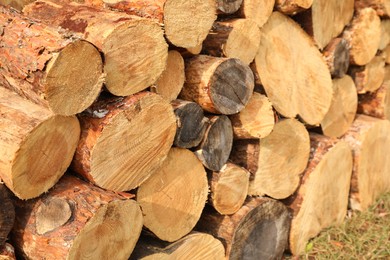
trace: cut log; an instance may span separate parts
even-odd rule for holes
[[[225,251],[224,247],[220,241],[209,234],[198,232],[191,232],[191,233],[179,240],[171,244],[148,237],[141,237],[136,246],[130,260],[158,260],[181,259],[214,259],[216,260],[225,258]]]
[[[311,150],[309,163],[307,168],[303,174],[301,186],[297,192],[290,198],[286,202],[293,211],[293,218],[290,231],[289,239],[291,252],[295,255],[299,255],[305,252],[306,245],[309,239],[315,237],[323,229],[330,226],[341,224],[344,220],[347,211],[350,182],[352,170],[352,156],[350,147],[346,142],[340,141],[317,134],[310,134]]]
[[[73,3],[53,3],[45,0],[41,0],[28,5],[24,9],[24,13],[29,16],[51,25],[58,26],[78,34],[79,36],[92,43],[103,52],[104,58],[105,85],[108,90],[115,95],[125,96],[138,92],[148,87],[156,81],[165,68],[167,59],[168,47],[164,39],[162,30],[158,24],[150,20],[106,10],[98,9]]]
[[[250,173],[246,170],[232,163],[229,162],[223,166],[223,168],[218,172],[212,172],[209,181],[210,191],[209,202],[219,214],[226,215],[233,214],[239,210],[242,206],[248,194],[249,180]]]
[[[369,63],[364,66],[352,66],[349,71],[349,75],[350,74],[354,80],[358,94],[363,94],[368,92],[372,92],[378,89],[382,85],[385,75],[385,62],[382,56],[375,56]]]
[[[126,191],[136,188],[158,169],[166,157],[173,142],[176,130],[176,124],[173,110],[169,103],[156,94],[148,92],[142,92],[126,97],[103,97],[87,110],[79,115],[81,126],[81,136],[72,165],[72,169],[93,183],[105,189],[117,191]]]
[[[275,1],[276,0],[244,0],[238,12],[238,16],[244,18],[252,19],[258,26],[260,28],[266,23],[272,13],[274,7]]]
[[[384,58],[386,66],[388,64],[390,64],[390,43],[384,50],[380,52],[380,56]]]
[[[390,13],[390,1],[388,0],[355,0],[355,8],[359,10],[359,9],[367,7],[370,7],[376,10],[377,14],[380,16],[384,16],[388,17]]]
[[[387,158],[388,154],[387,150],[390,145],[390,122],[387,120],[382,120],[364,115],[358,115],[348,132],[344,135],[343,139],[352,147],[354,163],[351,184],[349,206],[354,210],[364,211],[374,202],[376,198],[386,191],[390,191],[390,162]]]
[[[384,20],[381,20],[381,37],[379,46],[379,50],[384,50],[390,43],[390,20],[388,19]],[[390,1],[389,2],[390,4]]]
[[[5,247],[0,247],[0,260],[16,260],[15,252],[14,248],[11,244],[7,243],[3,246]]]
[[[185,72],[184,59],[178,51],[172,50],[168,52],[168,56],[166,68],[157,81],[154,86],[151,87],[151,91],[156,93],[160,95],[165,99],[170,102],[177,98],[179,94],[182,89],[185,79]]]
[[[292,118],[298,115],[307,123],[311,125],[315,125],[319,124],[328,110],[332,99],[332,85],[331,76],[322,56],[309,37],[294,21],[278,12],[274,12],[262,29],[260,44],[259,50],[255,58],[256,71],[259,76],[267,95],[277,112],[286,117]],[[293,34],[294,41],[290,40]],[[280,75],[284,75],[281,81]]]
[[[37,199],[26,201],[15,201],[16,213],[16,220],[12,235],[14,246],[24,259],[128,259],[140,235],[142,227],[142,213],[138,204],[133,200],[128,199],[115,193],[107,191],[86,183],[73,176],[67,175],[60,180],[50,192]]]
[[[143,211],[145,227],[162,240],[172,242],[181,238],[190,232],[194,227],[199,219],[206,202],[208,190],[207,175],[204,168],[201,163],[191,151],[184,149],[176,148],[172,148],[167,157],[157,172],[144,183],[139,188],[137,192],[137,200]]]
[[[235,139],[254,139],[263,138],[269,135],[274,127],[275,121],[274,114],[271,103],[266,96],[258,93],[254,92],[248,103],[246,107],[238,113],[233,115],[229,117],[232,123],[234,136]]]
[[[359,65],[361,66],[366,64],[370,62],[374,57],[379,47],[381,36],[381,24],[380,19],[372,8],[365,8],[357,12],[350,25],[345,29],[343,33],[343,37],[348,41],[350,48],[350,60],[351,64]]]
[[[239,59],[248,65],[253,61],[259,47],[260,41],[260,29],[252,19],[228,19],[230,20],[216,21],[214,24],[209,34],[203,43],[203,53],[213,56],[220,57],[236,58]]]
[[[231,161],[247,169],[251,174],[248,195],[267,195],[276,199],[282,199],[287,197],[294,193],[299,184],[299,176],[304,170],[307,164],[309,156],[310,148],[309,134],[303,124],[294,119],[285,119],[276,123],[273,132],[268,136],[260,140],[236,140],[233,147],[230,158]]]
[[[0,158],[0,176],[8,188],[17,196],[22,199],[28,199],[36,197],[45,192],[55,184],[65,172],[71,161],[79,139],[80,133],[80,128],[78,120],[75,116],[68,116],[55,115],[48,110],[26,100],[14,93],[6,89],[0,87],[0,145],[1,149]]]
[[[102,74],[102,60],[98,51],[93,45],[85,41],[81,41],[72,36],[50,27],[26,18],[15,11],[0,6],[0,23],[2,27],[0,38],[1,43],[0,54],[1,73],[0,84],[12,90],[36,103],[48,108],[56,114],[67,115],[73,115],[82,111],[92,104],[97,97],[101,89],[103,81]]]
[[[341,1],[337,0],[317,0],[312,2],[312,5],[310,9],[297,15],[295,18],[303,27],[308,34],[312,36],[314,40],[320,49],[323,49],[333,38],[338,36],[343,30],[346,25],[349,24],[353,16],[354,10],[354,0],[345,0]]]
[[[212,113],[225,114],[235,114],[242,110],[248,102],[253,92],[254,86],[254,77],[250,68],[239,59],[229,58],[219,58],[203,55],[198,55],[186,62],[186,81],[179,96],[182,99],[196,102],[205,110]]]
[[[0,206],[1,204],[0,211],[0,260],[2,255],[1,247],[2,248],[6,245],[5,243],[12,228],[14,224],[15,212],[14,208],[9,192],[5,186],[5,185],[0,182]]]
[[[197,229],[210,234],[221,240],[225,247],[226,251],[226,259],[234,260],[245,259],[280,259],[287,245],[288,233],[290,226],[290,220],[287,208],[280,202],[266,198],[249,198],[241,209],[233,215],[221,215],[217,213],[209,208],[205,210],[197,226]]]
[[[219,171],[225,165],[228,160],[232,148],[233,140],[233,132],[231,122],[227,116],[209,116],[209,125],[208,125],[204,136],[199,146],[195,150],[196,155],[205,167],[213,171]]]
[[[276,0],[275,3],[275,8],[276,10],[288,15],[294,15],[311,7],[313,3],[313,0]]]
[[[232,14],[239,10],[240,6],[241,7],[243,0],[218,0],[216,1],[217,5],[217,12],[223,14]]]
[[[321,128],[324,135],[330,137],[338,137],[342,136],[346,132],[347,132],[353,121],[355,117],[357,109],[358,97],[355,84],[350,76],[346,75],[342,78],[333,80],[333,98],[332,103],[327,113],[321,123]]]
[[[332,76],[336,78],[342,78],[347,73],[349,66],[349,59],[350,61],[349,53],[349,49],[348,44],[346,40],[342,38],[334,38],[325,48],[323,52],[325,59],[329,69]]]
[[[174,141],[174,145],[181,148],[191,148],[199,145],[202,140],[206,130],[208,123],[208,119],[204,115],[202,108],[195,102],[186,101],[177,99],[171,102],[173,107],[176,118],[177,128],[175,137]]]

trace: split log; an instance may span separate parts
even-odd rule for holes
[[[380,19],[372,8],[365,8],[358,11],[352,21],[350,25],[345,29],[343,33],[343,37],[348,41],[350,48],[350,60],[351,64],[358,65],[362,66],[368,63],[373,59],[377,52],[380,43],[381,35],[381,24]]]
[[[381,20],[381,37],[379,46],[379,50],[384,50],[390,43],[390,20],[388,19],[384,20]],[[390,1],[389,2],[390,4]]]
[[[309,135],[304,125],[294,119],[285,119],[276,123],[272,133],[268,136],[260,140],[235,140],[230,158],[231,161],[247,169],[251,174],[248,195],[267,195],[276,199],[282,199],[288,197],[295,191],[299,184],[299,177],[306,167],[309,158],[310,146]]]
[[[349,66],[349,59],[350,61],[349,53],[349,49],[348,44],[346,40],[342,38],[334,38],[325,48],[323,52],[325,59],[329,69],[332,76],[336,78],[342,78],[347,73]]]
[[[37,199],[26,201],[15,201],[16,213],[16,220],[12,235],[14,246],[24,259],[128,259],[140,235],[142,227],[142,213],[138,204],[133,200],[128,199],[115,193],[103,190],[95,186],[84,182],[73,176],[66,175],[49,192]]]
[[[225,247],[226,251],[226,259],[236,260],[241,259],[280,259],[287,245],[288,233],[290,226],[290,220],[287,208],[280,202],[266,198],[249,198],[241,209],[233,215],[221,215],[210,209],[206,208],[197,226],[197,230],[208,233],[221,240]]]
[[[364,115],[358,115],[348,132],[344,135],[343,140],[347,141],[352,148],[354,163],[351,184],[349,206],[354,210],[364,211],[383,193],[390,190],[390,179],[389,175],[390,169],[390,162],[387,158],[388,154],[387,150],[390,145],[390,122],[387,120],[382,120]]]
[[[136,188],[158,169],[166,157],[173,142],[176,130],[176,124],[173,110],[169,103],[156,94],[148,92],[141,92],[127,97],[121,97],[103,96],[87,110],[79,115],[81,127],[81,137],[72,164],[72,169],[93,183],[105,189],[117,191],[126,191]]]
[[[225,251],[224,247],[220,241],[209,234],[198,232],[191,232],[191,233],[179,240],[171,244],[148,237],[143,237],[138,241],[130,260],[158,260],[181,259],[224,259],[225,255]]]
[[[8,191],[4,184],[3,185],[0,181],[0,206],[1,204],[0,211],[0,259],[3,254],[1,250],[1,248],[6,245],[6,241],[11,230],[14,224],[15,212],[13,204]]]
[[[220,57],[236,58],[241,60],[247,65],[253,61],[259,47],[260,41],[260,29],[252,19],[228,19],[230,20],[216,21],[207,37],[203,43],[203,53],[213,56]]]
[[[196,103],[177,99],[171,102],[171,104],[173,107],[176,118],[177,128],[174,141],[174,145],[181,148],[191,148],[199,145],[202,140],[206,130],[208,123],[208,119],[204,115],[202,108]]]
[[[258,26],[260,28],[265,24],[271,15],[274,7],[275,1],[276,0],[244,0],[237,14],[238,14],[239,17],[250,19],[254,21]]]
[[[294,118],[297,114],[307,123],[311,125],[316,125],[320,123],[328,110],[332,99],[332,85],[331,76],[322,55],[309,37],[294,21],[278,12],[274,12],[262,29],[259,50],[255,58],[256,71],[259,76],[268,97],[276,110],[282,115],[289,118]],[[283,80],[280,80],[280,75],[284,75]],[[291,35],[294,35],[294,41],[291,40]]]
[[[167,64],[165,69],[159,78],[156,82],[155,85],[151,86],[151,91],[160,95],[165,99],[170,102],[177,98],[179,94],[182,89],[185,79],[185,72],[184,59],[178,51],[172,50],[168,52]]]
[[[228,117],[223,115],[224,116],[209,116],[209,125],[208,125],[204,136],[199,146],[195,149],[195,153],[198,158],[203,164],[207,168],[213,171],[219,171],[225,165],[228,160],[232,148],[233,140],[233,132],[231,122]]]
[[[254,77],[250,68],[239,59],[229,58],[219,58],[203,55],[199,55],[187,61],[185,70],[186,74],[186,81],[179,96],[182,99],[196,102],[205,110],[212,113],[223,114],[235,114],[242,110],[246,105],[253,92],[254,86]]]
[[[289,239],[291,252],[296,256],[305,252],[306,245],[309,239],[315,237],[323,229],[330,226],[341,224],[344,220],[347,211],[350,182],[352,170],[352,156],[350,147],[346,142],[340,141],[317,134],[311,134],[311,152],[308,166],[303,175],[299,190],[290,198],[286,202],[293,211],[293,218],[290,231]]]
[[[243,0],[218,0],[216,1],[217,5],[217,12],[221,14],[232,14],[238,11],[242,4]]]
[[[359,10],[360,9],[367,7],[371,7],[372,8],[376,11],[378,15],[382,17],[383,16],[388,17],[390,13],[390,1],[388,0],[355,0],[355,8]]]
[[[209,181],[210,191],[209,202],[219,214],[226,215],[233,214],[239,210],[242,206],[248,194],[249,180],[250,173],[246,170],[232,163],[228,162],[228,163],[224,165],[220,171],[216,172],[212,172]]]
[[[0,260],[16,260],[15,252],[14,248],[11,244],[7,243],[3,246],[5,247],[0,247]]]
[[[346,132],[347,132],[352,123],[355,118],[356,113],[357,109],[358,97],[355,84],[350,76],[346,75],[339,79],[333,79],[333,98],[332,103],[327,113],[321,123],[321,128],[324,135],[330,137],[338,137],[342,136]]]
[[[172,148],[167,157],[157,172],[139,187],[137,193],[137,201],[140,205],[142,209],[144,218],[144,226],[162,240],[172,242],[181,238],[190,232],[194,227],[199,219],[206,202],[208,190],[207,175],[204,168],[201,163],[191,151],[184,149],[176,148]]]
[[[0,176],[8,188],[17,196],[22,199],[28,199],[36,197],[45,192],[55,184],[65,172],[71,161],[79,139],[80,133],[80,128],[78,120],[75,116],[68,116],[55,115],[48,110],[26,100],[14,93],[6,89],[0,87],[0,145],[1,149],[0,158]]]
[[[378,89],[382,85],[385,75],[385,62],[382,56],[375,56],[369,63],[364,66],[352,66],[349,71],[349,75],[350,74],[354,80],[358,94],[363,94],[368,92],[372,92]]]
[[[98,51],[93,45],[85,41],[80,41],[72,35],[68,35],[55,29],[24,17],[15,11],[0,6],[0,18],[1,30],[0,39],[1,43],[0,54],[1,73],[0,84],[12,90],[36,103],[46,107],[57,114],[68,115],[73,115],[82,111],[92,104],[97,97],[101,89],[103,81],[102,74],[102,60]]]
[[[168,47],[164,39],[162,30],[158,24],[150,20],[106,10],[98,9],[74,3],[53,3],[45,0],[41,0],[28,5],[24,9],[24,14],[48,24],[61,27],[74,32],[81,37],[95,45],[104,55],[105,86],[112,94],[123,96],[136,93],[148,87],[156,81],[165,68],[167,59]]]
[[[305,10],[310,8],[313,4],[313,0],[276,0],[275,3],[275,8],[276,10],[288,15],[294,15]]]
[[[246,107],[238,113],[233,115],[229,117],[232,123],[234,136],[235,139],[253,139],[263,138],[269,135],[274,127],[275,121],[273,109],[271,103],[266,96],[256,92],[254,92],[248,103]]]

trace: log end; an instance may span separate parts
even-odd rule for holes
[[[243,1],[244,0],[217,0],[217,9],[219,13],[228,14],[232,14],[239,10],[240,7]]]

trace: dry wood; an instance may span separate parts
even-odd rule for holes
[[[390,180],[389,176],[390,168],[390,162],[387,158],[388,154],[388,148],[390,145],[390,122],[387,120],[383,120],[363,115],[358,115],[348,132],[344,135],[343,140],[347,141],[352,148],[354,163],[351,184],[349,206],[354,210],[364,211],[373,203],[378,196],[385,192],[390,190]]]
[[[164,39],[162,30],[158,24],[148,19],[142,19],[138,17],[109,11],[72,3],[53,3],[45,0],[41,0],[28,5],[24,9],[24,13],[29,16],[51,25],[58,26],[76,33],[81,37],[92,43],[104,53],[104,71],[106,74],[105,85],[108,90],[115,95],[129,95],[140,91],[148,87],[156,81],[165,68],[168,50],[167,45]]]
[[[227,19],[229,20],[217,21],[215,22],[209,34],[203,43],[203,52],[209,55],[219,57],[237,58],[248,64],[252,62],[258,50],[260,42],[260,29],[252,19]]]
[[[246,107],[238,113],[233,115],[229,117],[232,123],[234,136],[235,139],[253,139],[263,138],[269,135],[274,127],[275,121],[273,109],[271,104],[266,96],[258,93],[254,92],[248,103]]]
[[[1,255],[3,255],[1,249],[6,245],[5,243],[7,239],[8,235],[12,228],[14,224],[15,212],[14,208],[9,192],[5,186],[5,185],[0,182],[0,206],[1,204],[0,211],[0,258],[1,260]]]
[[[171,105],[157,94],[146,92],[141,92],[131,96],[123,97],[102,96],[94,105],[79,115],[81,126],[81,136],[72,165],[73,170],[102,188],[118,191],[125,191],[136,188],[158,169],[166,157],[173,142],[176,130],[175,117]]]
[[[266,198],[249,198],[241,209],[233,215],[221,215],[212,210],[205,209],[196,229],[209,233],[222,241],[226,249],[226,259],[234,260],[245,259],[280,259],[287,245],[288,233],[290,222],[289,214],[286,207],[281,202]]]
[[[0,158],[0,176],[8,188],[17,196],[22,199],[28,199],[36,197],[45,192],[55,184],[64,173],[71,161],[79,139],[80,133],[80,128],[78,120],[75,116],[68,116],[55,115],[48,110],[26,100],[14,93],[6,89],[0,87],[0,145],[1,149]]]
[[[333,38],[330,42],[325,48],[323,52],[325,59],[329,69],[332,76],[336,78],[342,78],[347,73],[349,66],[349,59],[350,61],[349,53],[349,49],[348,44],[346,40],[342,38]]]
[[[380,16],[384,16],[388,17],[390,13],[390,1],[388,0],[355,0],[355,8],[359,10],[359,9],[367,7],[370,7],[376,10],[377,14]]]
[[[0,84],[12,90],[38,104],[45,106],[55,113],[65,115],[73,115],[82,111],[92,104],[100,92],[102,85],[102,60],[99,53],[95,47],[87,42],[78,40],[74,35],[66,34],[55,29],[24,17],[15,11],[0,6],[0,19],[1,29],[0,40],[1,44],[0,53],[1,75]]]
[[[285,119],[276,123],[273,132],[268,136],[260,140],[235,140],[230,158],[231,161],[247,169],[251,174],[248,194],[253,195],[267,195],[276,199],[282,199],[288,197],[295,191],[299,184],[299,175],[305,170],[309,156],[310,146],[309,135],[304,125],[294,119]]]
[[[206,168],[215,171],[219,171],[228,160],[232,148],[233,140],[233,132],[231,122],[227,116],[221,115],[223,116],[208,116],[209,120],[209,125],[208,125],[204,136],[199,146],[195,150],[196,155]]]
[[[243,18],[247,18],[253,20],[258,26],[260,28],[266,23],[272,13],[274,7],[275,1],[276,0],[244,0],[238,12],[238,16]]]
[[[381,51],[379,55],[384,58],[386,66],[388,64],[390,64],[390,44],[388,45],[387,45],[385,49]]]
[[[106,191],[84,182],[73,176],[67,175],[60,180],[51,191],[37,199],[26,201],[15,201],[16,211],[16,218],[15,227],[12,232],[12,238],[15,246],[24,259],[128,259],[140,235],[142,227],[142,213],[138,204],[134,201],[112,192]]]
[[[390,20],[388,19],[384,19],[386,20],[381,20],[381,37],[379,46],[379,50],[384,50],[390,43]],[[390,4],[390,1],[389,2]]]
[[[203,55],[199,55],[189,59],[186,63],[186,81],[182,90],[179,96],[182,99],[196,102],[205,110],[212,113],[231,114],[237,113],[245,107],[249,100],[253,92],[254,84],[254,77],[250,68],[239,59],[229,58],[220,58]]]
[[[316,236],[323,229],[330,226],[340,224],[344,221],[348,204],[348,197],[352,168],[352,156],[350,146],[345,142],[330,138],[317,134],[310,134],[311,146],[311,152],[308,166],[303,175],[299,190],[286,202],[293,211],[293,218],[290,231],[289,239],[291,252],[296,256],[305,252],[306,245],[309,239]]]
[[[294,15],[311,7],[313,3],[313,0],[276,0],[275,3],[275,8],[276,10],[288,15]]]
[[[328,110],[332,99],[332,86],[331,77],[328,69],[321,54],[308,36],[294,21],[278,12],[274,12],[262,29],[260,44],[259,50],[255,58],[256,71],[259,76],[267,95],[277,112],[286,117],[292,118],[298,115],[307,123],[311,125],[315,125],[319,124]],[[283,75],[283,80],[280,79],[281,75]]]
[[[376,13],[372,8],[365,8],[358,11],[355,15],[350,25],[345,29],[343,33],[343,37],[348,41],[350,48],[350,60],[351,64],[359,65],[361,66],[366,64],[370,62],[374,57],[379,47],[381,36],[381,24],[380,19]]]
[[[322,131],[325,136],[334,137],[339,137],[344,134],[348,130],[352,123],[355,117],[357,109],[358,97],[355,84],[350,76],[346,75],[339,79],[333,79],[333,98],[332,103],[327,113],[321,123],[321,127]]]
[[[349,73],[354,80],[358,94],[363,94],[368,92],[372,92],[378,89],[382,85],[385,75],[385,62],[383,56],[375,56],[369,63],[364,66],[352,66],[349,71]]]
[[[216,1],[217,7],[217,12],[223,14],[232,14],[239,10],[240,6],[241,7],[243,0],[218,0]]]
[[[209,181],[210,191],[209,202],[214,208],[217,212],[223,215],[233,214],[239,210],[242,206],[246,198],[248,193],[249,181],[249,177],[250,173],[246,170],[232,163],[228,162],[229,163],[225,164],[221,170],[217,172],[212,172]]]
[[[140,205],[142,209],[144,217],[144,225],[159,238],[165,241],[173,242],[183,237],[191,231],[198,221],[206,202],[208,190],[207,176],[204,168],[201,163],[191,151],[184,149],[176,148],[172,148],[159,170],[140,186],[137,192],[137,201]]]
[[[0,247],[0,260],[16,260],[16,258],[14,248],[11,244],[7,243],[5,243],[4,247]]]
[[[7,7],[11,7],[16,9],[17,10],[21,11],[25,5],[26,5],[33,2],[35,0],[1,0],[0,4]]]
[[[205,133],[208,122],[208,119],[204,115],[202,108],[195,102],[186,101],[177,99],[171,102],[173,107],[176,118],[177,128],[174,143],[175,146],[183,148],[191,148],[199,145],[202,140]]]

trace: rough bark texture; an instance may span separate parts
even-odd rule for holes
[[[4,247],[0,247],[0,260],[16,260],[16,258],[14,248],[11,244],[7,243],[5,243]]]
[[[240,6],[241,7],[243,0],[218,0],[216,1],[217,7],[217,12],[223,14],[232,14],[239,10]]]
[[[354,80],[358,94],[363,94],[368,92],[372,92],[378,89],[382,85],[385,75],[385,62],[383,57],[379,56],[375,56],[369,63],[364,66],[352,66],[349,71],[349,75],[350,74]]]
[[[349,49],[348,44],[346,40],[342,38],[333,38],[330,42],[325,48],[323,52],[324,56],[332,77],[338,78],[342,78],[347,73],[349,66],[349,59],[350,61],[349,53]]]
[[[102,188],[118,191],[125,191],[136,188],[158,169],[166,157],[173,142],[176,130],[176,124],[173,110],[169,103],[156,94],[148,92],[141,92],[131,96],[123,97],[102,96],[96,103],[87,110],[79,115],[81,126],[81,136],[72,165],[73,170]]]
[[[1,44],[0,53],[1,74],[0,83],[4,86],[16,92],[20,95],[48,108],[55,113],[65,115],[73,115],[82,111],[92,104],[100,92],[102,85],[102,60],[98,51],[92,44],[79,40],[74,36],[24,17],[15,11],[0,6],[0,19],[1,29],[0,40]]]
[[[164,39],[162,30],[158,24],[149,19],[142,19],[138,17],[125,14],[91,7],[74,3],[61,3],[57,1],[54,3],[44,0],[40,0],[28,5],[24,9],[24,13],[29,16],[48,24],[61,27],[75,33],[79,36],[90,42],[103,52],[104,58],[105,85],[108,90],[115,95],[125,96],[138,92],[148,87],[156,81],[165,68],[168,50],[167,45]]]
[[[310,8],[313,3],[313,0],[276,0],[275,3],[275,8],[276,10],[288,15],[294,15],[309,8]]]
[[[2,255],[1,250],[2,247],[6,245],[5,243],[7,239],[8,235],[12,228],[14,224],[15,212],[13,204],[11,200],[9,192],[5,186],[5,185],[0,182],[0,206],[1,204],[0,211],[0,256]]]
[[[348,203],[348,195],[353,164],[351,151],[349,146],[346,142],[316,134],[310,134],[311,148],[309,163],[307,168],[304,172],[299,189],[286,202],[293,211],[293,218],[289,235],[290,251],[295,255],[299,255],[305,252],[306,245],[309,239],[316,236],[323,229],[330,226],[341,224],[344,220],[346,214]]]
[[[233,215],[221,215],[217,213],[209,208],[205,210],[197,226],[197,229],[210,234],[221,240],[226,249],[226,259],[236,260],[241,259],[280,259],[287,245],[288,233],[290,222],[289,214],[286,207],[281,202],[266,198],[249,198],[241,209]]]
[[[165,241],[173,242],[183,237],[191,231],[198,221],[206,202],[208,190],[207,176],[203,165],[191,151],[184,149],[176,148],[172,148],[167,157],[157,172],[138,188],[137,199],[142,209],[144,217],[144,225],[159,238]]]
[[[182,99],[196,102],[205,110],[212,113],[225,114],[235,114],[242,110],[248,102],[252,94],[254,86],[254,79],[252,71],[248,66],[238,59],[230,58],[220,58],[203,55],[198,55],[186,62],[186,80],[182,91],[179,96]]]
[[[379,16],[383,16],[388,17],[390,13],[390,1],[388,0],[355,0],[355,8],[359,10],[360,9],[367,7],[371,7],[371,8],[375,9],[375,10]]]
[[[28,199],[36,197],[45,192],[55,184],[65,172],[71,161],[79,139],[80,133],[80,127],[77,119],[74,115],[68,117],[54,114],[38,105],[34,104],[12,92],[6,89],[0,87],[0,145],[1,149],[0,158],[0,176],[8,188],[17,196],[22,199]]]
[[[272,13],[274,7],[275,1],[276,0],[244,0],[239,11],[238,12],[238,16],[244,18],[250,19],[254,21],[258,26],[260,28],[266,23]]]

